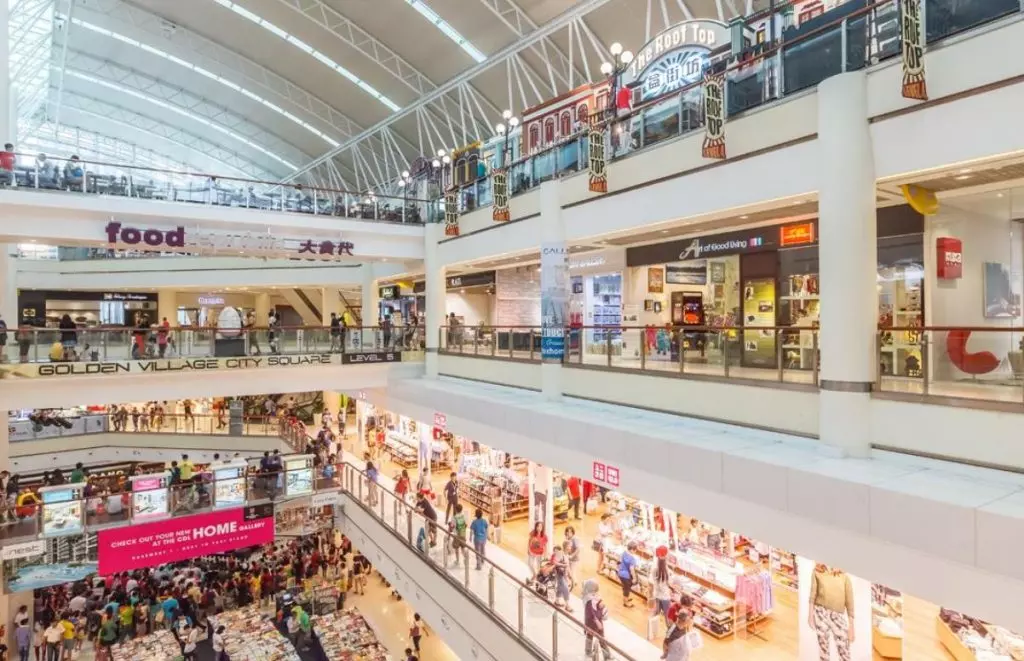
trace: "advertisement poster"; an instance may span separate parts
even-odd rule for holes
[[[12,593],[41,588],[81,580],[93,574],[97,571],[94,555],[90,556],[90,536],[84,534],[56,539],[47,539],[8,545],[2,551],[3,565],[4,588],[7,593]],[[67,562],[52,562],[56,555]]]
[[[667,265],[666,270],[665,279],[667,283],[671,284],[694,285],[704,285],[707,281],[707,262],[704,260],[693,260],[681,264]]]
[[[55,536],[76,535],[82,533],[84,529],[82,491],[80,487],[60,489],[46,488],[39,490],[43,503],[42,507],[43,515],[43,536]]]
[[[133,521],[143,520],[149,518],[155,518],[166,515],[169,511],[169,503],[167,483],[166,477],[155,477],[137,478],[132,481]]]
[[[664,293],[665,273],[663,269],[655,267],[650,267],[648,270],[648,293]]]
[[[746,280],[743,289],[743,326],[747,329],[743,333],[743,366],[771,367],[776,365],[775,331],[771,329],[775,324],[775,282],[772,278]],[[750,330],[750,329],[764,328],[764,330]]]
[[[307,495],[313,493],[313,477],[312,458],[308,456],[291,459],[286,459],[284,463],[286,472],[285,475],[286,481],[285,492],[288,497]]]
[[[847,574],[840,569],[815,562],[802,556],[797,556],[799,615],[799,661],[873,661],[871,585],[863,579]]]
[[[180,561],[203,555],[222,553],[245,547],[272,543],[274,538],[273,506],[239,508],[98,531],[99,571],[104,574],[126,571]]]
[[[214,470],[214,507],[219,508],[243,505],[246,499],[245,467],[232,467]]]
[[[564,354],[564,330],[567,319],[569,277],[568,248],[564,242],[541,244],[541,308],[542,332],[541,353],[543,362],[562,362]]]

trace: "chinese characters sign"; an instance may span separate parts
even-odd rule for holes
[[[447,191],[444,198],[445,228],[445,236],[459,236],[459,220],[458,197],[458,192],[454,188]]]
[[[618,467],[613,466],[600,462],[593,462],[592,476],[594,481],[602,482],[617,488],[620,484],[620,477]]]
[[[724,23],[712,20],[691,20],[674,25],[655,36],[638,52],[620,79],[619,85],[631,89],[639,87],[639,102],[646,102],[698,83],[709,64],[711,53],[727,46],[731,40],[728,26]]]
[[[705,138],[703,143],[702,154],[703,158],[720,159],[726,158],[726,151],[724,129],[725,116],[724,93],[724,80],[722,75],[705,75],[703,85],[703,102],[705,118]]]
[[[902,96],[909,99],[924,100],[928,99],[923,58],[923,44],[921,20],[921,0],[900,0],[901,16],[902,65],[903,73]]]
[[[299,256],[309,259],[318,258],[325,258],[335,256],[353,256],[354,243],[346,241],[338,241],[324,240],[320,241],[308,240],[300,242],[297,252]]]
[[[608,189],[607,184],[607,176],[605,152],[605,134],[603,130],[597,128],[593,128],[589,131],[588,138],[589,168],[589,188],[590,192],[606,193]]]
[[[506,222],[510,220],[510,215],[507,172],[503,169],[494,171],[492,176],[493,186],[493,196],[492,219],[496,222]]]

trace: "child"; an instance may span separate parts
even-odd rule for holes
[[[419,614],[415,613],[413,617],[413,622],[410,631],[410,636],[412,640],[414,649],[417,655],[420,654],[420,642],[423,634],[423,630],[421,618]]]

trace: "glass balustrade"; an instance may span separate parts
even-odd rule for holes
[[[755,44],[742,53],[732,57],[725,72],[726,118],[735,118],[744,112],[815,87],[826,78],[847,71],[854,71],[901,55],[899,4],[896,0],[869,2],[851,2],[783,31],[779,42]],[[605,152],[612,161],[704,128],[701,84],[696,82],[671,95],[636,108],[623,117],[612,117],[606,113],[591,116],[592,123],[605,129]],[[509,165],[509,196],[521,195],[548,180],[571,175],[587,168],[587,134],[584,130],[554,145]],[[1021,0],[922,0],[929,44],[1022,11]],[[492,203],[489,176],[459,187],[461,194],[474,202],[459,207],[464,214]],[[779,3],[778,11],[787,12],[786,3]]]
[[[356,193],[321,187],[260,181],[195,173],[158,170],[121,164],[66,159],[19,153],[14,155],[13,170],[0,170],[0,187],[141,199],[175,203],[318,215],[386,222],[420,224],[440,221],[439,207],[433,200],[417,199],[411,197]]]

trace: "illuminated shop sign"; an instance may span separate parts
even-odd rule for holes
[[[941,237],[936,239],[937,253],[936,257],[937,275],[938,279],[958,279],[962,277],[963,263],[962,240],[952,237]]]
[[[708,236],[687,238],[654,245],[640,246],[627,249],[626,258],[628,266],[642,266],[742,254],[772,251],[782,248],[817,244],[817,225],[815,220],[804,223],[755,228]]]
[[[104,227],[107,244],[113,247],[126,247],[142,250],[155,250],[182,249],[195,252],[225,251],[245,253],[292,253],[303,259],[320,258],[328,256],[353,256],[354,244],[348,240],[281,238],[268,233],[220,233],[201,230],[197,228],[190,229],[180,226],[168,230],[153,228],[139,228],[112,221]]]
[[[639,102],[651,100],[697,83],[702,79],[703,72],[709,65],[712,52],[730,43],[730,34],[726,24],[711,20],[696,20],[680,23],[658,34],[638,52],[620,79],[620,86],[640,89]]]
[[[446,278],[446,289],[455,289],[474,286],[491,285],[495,284],[496,275],[496,271],[488,271],[455,276]]]

